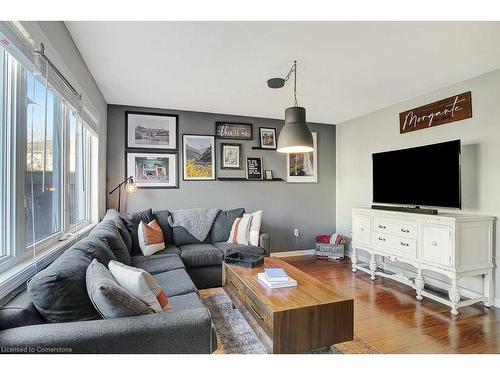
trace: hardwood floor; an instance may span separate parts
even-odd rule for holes
[[[363,339],[380,353],[500,353],[500,308],[487,308],[480,304],[461,308],[459,316],[452,316],[449,311],[449,307],[427,299],[416,301],[414,289],[388,279],[380,278],[372,282],[368,274],[351,271],[349,258],[336,262],[316,259],[310,256],[296,256],[282,259],[322,281],[347,296],[354,298],[355,334]]]

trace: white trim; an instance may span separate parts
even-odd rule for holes
[[[400,267],[387,263],[381,263],[377,266],[384,270],[394,273],[399,273],[404,272],[412,277],[416,277],[416,272]],[[429,276],[427,275],[425,278],[425,282],[426,284],[444,291],[448,291],[450,287],[450,283],[445,282]],[[464,288],[460,286],[461,295],[467,298],[471,298],[471,299],[480,297],[482,295],[480,293]],[[365,263],[369,262],[369,257],[363,254],[357,253],[358,259],[358,263],[365,262]],[[494,306],[500,308],[500,299],[496,298],[494,302]],[[345,255],[350,258],[351,254],[350,249]]]
[[[270,253],[270,257],[275,257],[279,258],[283,257],[300,256],[306,256],[315,255],[315,251],[314,249],[311,249],[307,250],[300,250],[294,251],[278,252]]]

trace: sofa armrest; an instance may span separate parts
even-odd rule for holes
[[[264,255],[267,256],[271,255],[270,254],[270,235],[266,233],[261,233],[260,235],[259,244],[260,242],[260,247],[265,251]]]
[[[45,352],[72,353],[203,353],[208,354],[214,351],[212,336],[211,318],[207,308],[197,308],[180,311],[175,311],[105,320],[84,321],[64,323],[52,323],[14,328],[0,331],[0,342],[3,348],[26,348],[37,353]]]

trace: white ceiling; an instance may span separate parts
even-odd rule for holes
[[[293,104],[291,81],[281,90],[270,90],[265,83],[268,78],[285,75],[294,59],[298,59],[298,104],[307,108],[307,117],[310,122],[340,123],[390,105],[481,74],[500,68],[500,22],[218,22],[66,22],[67,27],[108,103],[276,118],[284,118],[284,108]]]

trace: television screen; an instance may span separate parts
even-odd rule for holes
[[[460,175],[460,140],[406,149],[377,153],[372,154],[373,164],[373,203],[383,203],[461,208]]]

